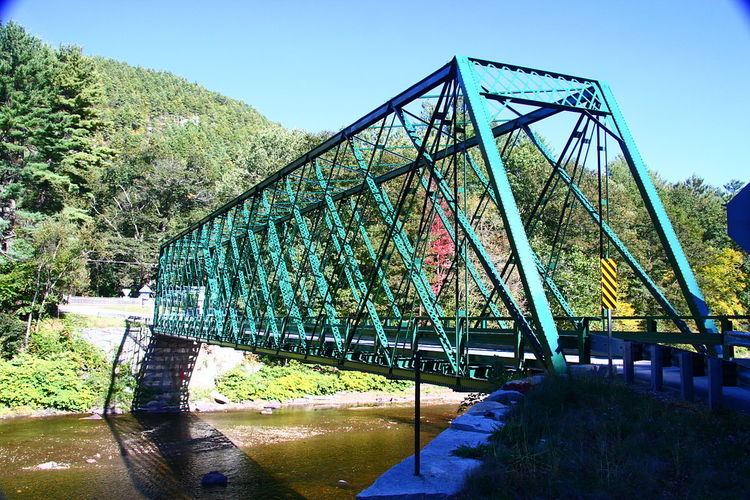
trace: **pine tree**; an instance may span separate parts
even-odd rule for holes
[[[46,163],[39,153],[38,146],[46,128],[45,121],[50,112],[50,103],[53,95],[52,74],[54,54],[36,38],[30,36],[17,24],[9,23],[0,27],[0,212],[2,216],[0,227],[0,254],[7,256],[11,252],[18,222],[18,208],[23,205],[24,194],[29,191],[27,184],[31,180],[44,178]]]

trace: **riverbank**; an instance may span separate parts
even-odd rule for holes
[[[399,392],[369,391],[365,392],[343,392],[330,395],[310,396],[296,398],[281,402],[272,400],[220,403],[210,400],[190,401],[190,411],[198,413],[205,413],[235,411],[272,411],[284,408],[297,408],[332,409],[362,405],[367,407],[392,404],[397,405],[413,404],[414,400],[413,389]],[[103,414],[103,408],[95,408],[88,411],[76,412],[51,409],[7,408],[0,408],[0,420],[19,418],[39,418],[59,416],[71,416],[76,415],[86,418]],[[460,404],[469,394],[452,391],[448,388],[423,384],[421,398],[422,405]],[[116,408],[108,413],[115,414],[127,413],[127,410]]]
[[[700,403],[689,403],[667,395],[634,389],[617,380],[611,381],[601,377],[583,376],[579,377],[550,377],[529,393],[508,415],[503,426],[494,433],[488,445],[473,450],[473,456],[482,460],[481,467],[467,478],[461,497],[469,498],[745,498],[750,487],[750,458],[747,453],[750,443],[750,418],[746,415],[727,410],[712,412]]]
[[[358,495],[363,500],[387,500],[405,498],[630,498],[644,495],[649,498],[698,497],[743,498],[750,487],[750,461],[746,452],[750,444],[750,416],[727,410],[711,411],[699,403],[688,403],[664,394],[645,392],[592,373],[583,372],[571,377],[537,377],[509,383],[470,408],[423,449],[421,475],[415,477],[413,456],[394,466]]]
[[[191,411],[200,412],[247,410],[271,410],[283,408],[309,407],[318,409],[346,407],[360,405],[370,406],[388,404],[408,404],[414,402],[414,391],[412,389],[399,392],[370,391],[364,392],[353,392],[349,391],[328,395],[307,396],[288,400],[283,402],[261,400],[238,403],[221,403],[206,401],[191,403],[190,407]],[[459,404],[467,397],[467,393],[456,392],[444,387],[423,385],[421,396],[421,404]]]

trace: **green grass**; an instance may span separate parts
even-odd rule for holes
[[[470,498],[747,498],[750,482],[750,417],[730,412],[711,413],[705,407],[637,392],[622,384],[597,378],[563,379],[550,379],[533,391],[509,415],[505,425],[494,434],[490,446],[473,450],[456,450],[460,456],[482,456],[484,465],[467,480],[462,497]]]
[[[74,323],[77,328],[100,328],[125,327],[125,318],[118,318],[98,316],[91,316],[72,313],[66,313],[65,318],[69,319]]]

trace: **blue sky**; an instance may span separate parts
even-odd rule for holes
[[[610,83],[648,166],[670,180],[680,180],[694,173],[719,186],[733,178],[750,181],[750,101],[747,87],[750,80],[750,8],[745,0],[517,1],[286,1],[212,1],[0,0],[2,20],[13,19],[50,44],[78,44],[89,54],[110,57],[136,65],[170,71],[226,95],[243,100],[284,126],[312,130],[338,130],[450,59],[455,53],[602,79]]]

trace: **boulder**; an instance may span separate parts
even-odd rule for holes
[[[211,394],[211,398],[216,402],[220,404],[226,404],[230,403],[230,399],[225,396],[217,391],[212,391]]]
[[[193,407],[193,411],[198,412],[209,412],[215,409],[215,408],[212,403],[204,402],[196,402]]]
[[[33,470],[57,470],[66,469],[70,468],[70,465],[66,463],[60,463],[53,461],[49,461],[32,467]]]
[[[227,486],[228,482],[227,476],[220,472],[216,471],[211,471],[203,476],[201,482],[201,487]]]
[[[101,415],[97,413],[94,413],[86,417],[81,417],[80,420],[102,420],[103,417]]]

